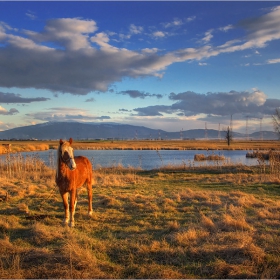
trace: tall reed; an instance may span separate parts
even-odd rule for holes
[[[280,153],[275,151],[270,151],[269,156],[269,166],[270,174],[272,174],[276,176],[278,178],[280,178]]]
[[[40,158],[38,153],[33,154],[31,155],[23,156],[22,153],[18,152],[19,153],[8,153],[0,158],[0,174],[2,177],[13,178],[21,178],[23,179],[27,177],[33,177],[34,179],[38,178],[38,174],[43,172],[46,168],[48,168],[42,159]]]

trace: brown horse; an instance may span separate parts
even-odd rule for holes
[[[74,157],[73,150],[71,145],[73,141],[70,137],[69,142],[60,140],[59,145],[57,152],[57,164],[56,183],[59,188],[60,193],[62,197],[64,206],[65,214],[64,224],[67,225],[69,222],[69,226],[74,227],[75,223],[74,218],[75,210],[77,202],[77,189],[84,185],[86,182],[88,194],[88,214],[92,216],[92,166],[87,157],[81,156]],[[69,206],[68,197],[70,193],[70,208]],[[69,220],[69,209],[70,211],[70,223]]]

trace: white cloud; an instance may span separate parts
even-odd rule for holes
[[[165,28],[176,27],[183,25],[183,21],[180,19],[177,18],[175,19],[171,22],[165,23],[163,23],[163,25]]]
[[[42,42],[47,41],[54,41],[58,43],[63,47],[70,50],[77,50],[90,47],[88,39],[88,34],[93,33],[97,30],[96,22],[92,20],[84,20],[77,18],[63,18],[57,19],[48,20],[43,32],[39,33],[27,33],[30,37],[36,41]]]
[[[15,32],[19,30],[17,28],[13,28],[9,25],[2,21],[0,21],[0,32],[5,32],[5,30],[11,31],[15,31]]]
[[[14,46],[15,47],[23,49],[38,50],[36,51],[43,50],[48,50],[50,49],[44,46],[41,46],[37,44],[32,40],[27,38],[19,37],[21,36],[8,35],[7,37],[10,44]]]
[[[112,51],[117,49],[108,44],[110,40],[107,34],[103,32],[102,32],[97,34],[93,37],[90,38],[91,42],[95,43],[105,50],[110,50]]]
[[[28,11],[26,14],[26,15],[29,19],[33,20],[37,19],[37,17],[32,11]]]
[[[157,38],[161,38],[166,36],[167,33],[166,33],[162,31],[156,31],[152,33],[153,36]]]
[[[137,26],[134,24],[130,24],[129,29],[127,33],[122,33],[118,34],[119,38],[122,42],[123,41],[130,39],[132,36],[136,35],[139,35],[143,33],[144,29],[142,26]],[[117,35],[117,33],[113,32],[108,32],[107,34],[111,36],[116,35]],[[115,39],[113,39],[116,41],[119,41]]]
[[[219,28],[219,30],[226,32],[229,30],[234,28],[233,25],[229,25]]]
[[[131,34],[125,34],[121,33],[120,32],[119,37],[121,40],[126,40],[131,38]]]
[[[271,64],[280,63],[280,58],[276,59],[273,59],[267,60],[267,64]]]
[[[240,26],[246,29],[248,33],[249,42],[250,42],[257,47],[263,47],[267,44],[266,43],[272,40],[275,40],[280,39],[280,6],[279,6],[275,8],[270,12],[264,15],[257,18],[254,18],[242,21],[240,24]]]
[[[213,37],[212,32],[213,34],[213,29],[210,30],[206,32],[205,31],[205,35],[202,39],[203,42],[206,43],[210,42],[210,41]]]
[[[158,48],[145,48],[141,50],[143,51],[141,52],[149,54],[154,54],[158,52],[159,51]]]
[[[4,107],[0,106],[0,114],[5,114],[7,111]]]
[[[162,26],[165,28],[179,27],[183,25],[196,19],[196,16],[191,16],[189,17],[184,19],[174,18],[173,21],[169,22],[162,23]]]
[[[143,31],[143,27],[134,25],[135,24],[131,24],[129,30],[131,35],[132,34],[141,34]]]
[[[267,97],[264,92],[261,91],[256,88],[252,88],[253,92],[249,93],[247,96],[243,97],[244,104],[247,106],[251,105],[249,104],[254,104],[258,106],[264,105],[264,104],[266,101]]]
[[[195,20],[196,18],[196,16],[191,16],[187,18],[186,17],[186,22],[190,22]]]

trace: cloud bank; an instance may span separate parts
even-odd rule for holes
[[[23,103],[40,102],[50,100],[50,98],[41,97],[31,98],[25,98],[23,97],[19,94],[10,93],[6,93],[0,92],[0,102],[3,103]]]
[[[8,110],[1,106],[0,107],[0,115],[13,115],[19,113],[19,111],[17,109],[13,108],[11,108],[8,112]]]
[[[207,115],[208,118],[216,116],[221,117],[232,115],[236,115],[242,117],[246,116],[255,117],[274,114],[276,107],[280,107],[280,99],[268,99],[266,95],[261,91],[257,89],[253,89],[251,92],[245,91],[239,92],[235,91],[201,94],[189,91],[176,94],[172,92],[169,96],[169,99],[176,102],[169,106],[159,105],[140,108],[135,108],[134,110],[138,116],[163,116],[163,114],[176,114],[180,116],[196,116],[202,114]]]
[[[0,87],[9,87],[44,89],[55,92],[68,93],[76,95],[85,95],[93,91],[107,91],[111,84],[124,78],[137,78],[149,76],[162,77],[166,68],[174,63],[196,60],[198,61],[225,53],[229,53],[254,48],[264,48],[271,40],[280,40],[280,5],[266,14],[257,18],[249,19],[241,22],[235,26],[231,25],[224,28],[222,32],[229,32],[235,28],[242,28],[245,35],[241,38],[237,38],[227,41],[220,45],[212,46],[210,42],[216,30],[208,30],[204,35],[202,46],[195,48],[186,48],[163,52],[153,48],[146,48],[142,50],[131,50],[124,48],[118,48],[114,46],[110,37],[112,33],[98,30],[97,23],[93,20],[89,20],[78,18],[62,18],[48,20],[40,33],[32,30],[18,30],[2,22],[0,24]],[[129,28],[129,36],[138,36],[142,34],[143,27],[132,24]],[[166,23],[165,27],[180,26],[183,22],[175,18],[172,23]],[[166,36],[166,32],[158,30],[155,36],[160,37]],[[273,64],[279,60],[272,60]],[[176,106],[180,106],[182,99]]]
[[[118,94],[127,95],[131,97],[132,98],[139,98],[143,99],[147,97],[155,97],[159,99],[163,97],[163,95],[161,94],[153,94],[137,90],[128,90],[124,91],[118,92]]]
[[[27,119],[28,118],[34,120],[47,122],[50,121],[54,122],[61,121],[77,121],[84,122],[109,120],[111,116],[96,116],[89,114],[88,114],[87,110],[80,109],[76,108],[60,107],[54,107],[42,112],[33,113],[29,113],[25,115]]]

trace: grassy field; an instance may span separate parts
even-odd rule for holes
[[[60,196],[54,182],[55,171],[45,166],[39,158],[35,157],[25,160],[19,156],[18,162],[8,167],[4,162],[0,169],[0,278],[174,278],[280,278],[280,272],[280,183],[279,162],[270,162],[269,166],[261,165],[251,168],[242,165],[189,168],[185,166],[172,166],[150,171],[137,170],[120,166],[94,170],[93,191],[93,203],[94,213],[92,217],[87,216],[87,200],[86,189],[80,189],[74,229],[62,226],[63,208]]]
[[[234,140],[229,147],[225,140],[170,140],[166,141],[164,140],[160,141],[154,140],[125,140],[111,141],[107,140],[101,141],[79,141],[74,139],[73,147],[76,149],[90,149],[103,150],[118,149],[123,150],[127,149],[132,150],[200,150],[263,150],[280,149],[280,141],[256,141]],[[35,151],[39,151],[51,149],[57,149],[59,141],[0,141],[0,154],[6,153],[6,149],[2,144],[11,143],[11,152]]]

